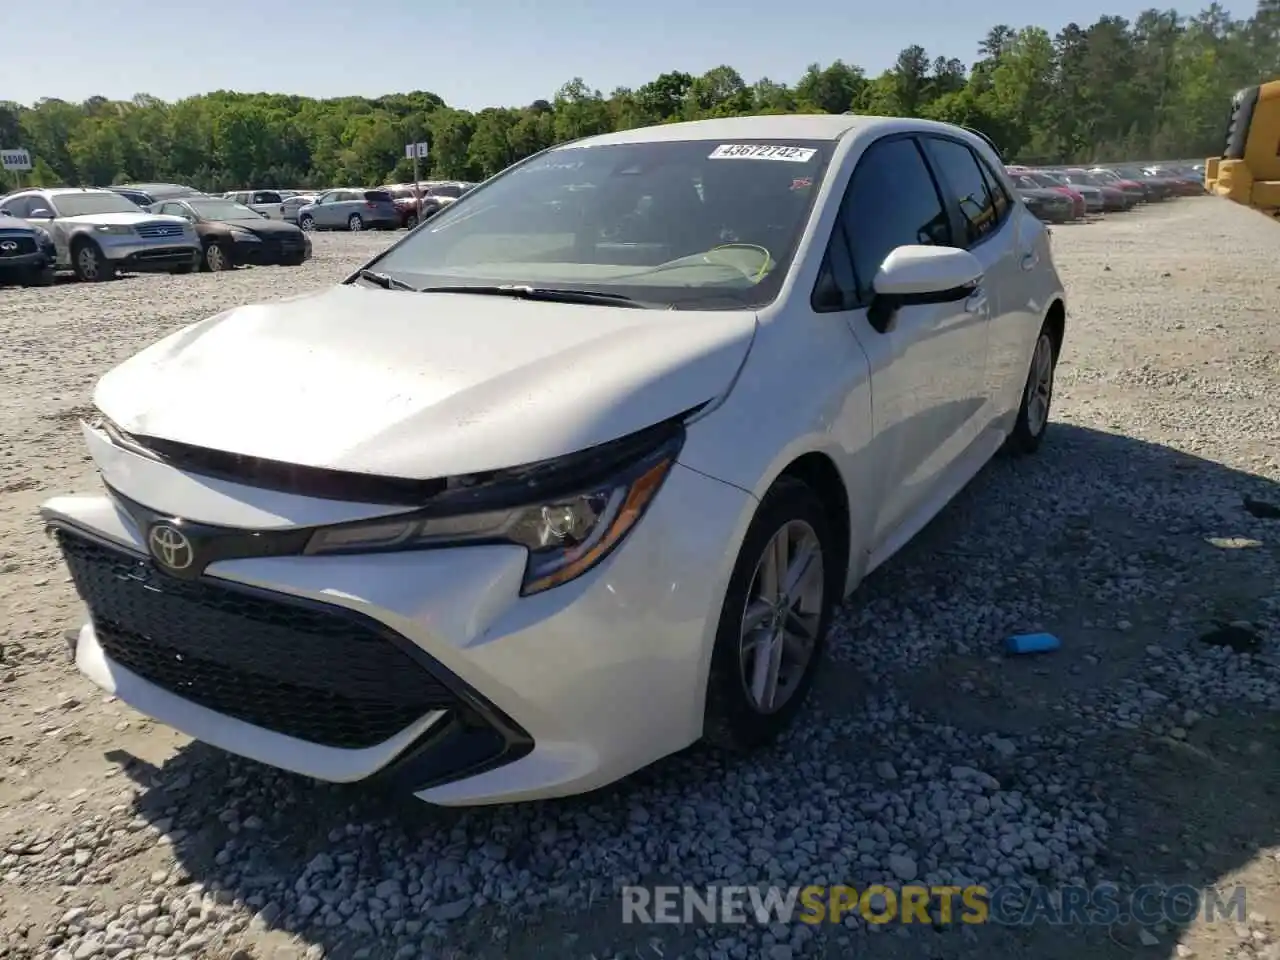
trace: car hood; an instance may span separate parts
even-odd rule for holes
[[[1017,192],[1025,199],[1061,202],[1069,196],[1060,190],[1049,188],[1017,188]]]
[[[184,225],[188,222],[179,217],[168,215],[159,215],[140,210],[135,213],[130,212],[93,214],[89,214],[59,218],[60,222],[71,223],[136,226],[145,223],[175,223]]]
[[[0,230],[20,232],[27,234],[32,234],[35,232],[31,225],[25,221],[17,218],[6,216],[0,216]]]
[[[213,226],[239,229],[262,235],[274,235],[283,234],[296,235],[302,232],[299,228],[291,224],[280,221],[274,221],[263,218],[242,218],[244,219],[209,221],[205,221]]]
[[[345,285],[279,302],[240,307],[179,330],[104,375],[93,398],[103,414],[129,433],[300,465],[388,476],[428,479],[512,467],[569,454],[633,433],[713,399],[729,388],[747,355],[757,321],[750,311],[675,311],[548,303],[466,294],[421,294]]]

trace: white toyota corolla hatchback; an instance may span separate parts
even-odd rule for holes
[[[106,374],[94,393],[100,416],[83,428],[105,492],[53,498],[42,509],[91,616],[73,642],[79,670],[138,709],[197,738],[251,758],[328,781],[381,780],[436,804],[468,804],[568,795],[604,785],[704,737],[740,749],[766,742],[795,717],[814,678],[834,606],[931,519],[1002,445],[1032,452],[1044,437],[1066,307],[1045,227],[1022,206],[990,144],[967,130],[928,121],[827,115],[732,118],[625,131],[558,146],[514,165],[429,220],[341,285],[297,298],[233,309],[177,331]]]

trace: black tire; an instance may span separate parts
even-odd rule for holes
[[[77,280],[81,282],[104,282],[114,279],[117,273],[116,265],[104,257],[101,250],[93,240],[81,237],[72,244],[71,255],[73,269]]]
[[[1024,455],[1036,452],[1042,443],[1049,426],[1058,350],[1047,320],[1038,335],[1014,426],[1005,444],[1007,450],[1016,455]],[[1047,391],[1042,391],[1043,413],[1033,409],[1033,388],[1041,378],[1038,374],[1038,362],[1042,351],[1048,351]]]
[[[205,244],[201,260],[201,269],[205,272],[220,272],[232,269],[234,265],[231,252],[226,245],[217,241],[211,241]]]
[[[302,266],[301,265],[306,262],[304,257],[296,257],[282,260],[281,265],[292,267]]]
[[[359,214],[352,214],[348,219],[347,224],[349,232],[361,232],[364,228],[364,222],[362,218]]]
[[[411,213],[406,216],[404,224],[405,229],[410,230],[414,229],[417,226],[418,218],[416,214]]]
[[[787,728],[806,699],[822,659],[826,638],[837,599],[842,591],[845,570],[836,570],[837,551],[831,523],[822,501],[809,486],[795,478],[783,477],[774,484],[759,506],[746,535],[728,585],[719,620],[708,680],[703,737],[711,745],[736,752],[745,752],[767,744]],[[823,562],[823,590],[816,637],[798,685],[781,707],[770,713],[761,712],[750,699],[741,664],[742,623],[760,559],[776,533],[796,519],[807,524],[817,536]]]
[[[45,267],[32,271],[23,278],[22,286],[35,287],[44,287],[51,286],[55,283],[56,277],[54,265],[49,265]]]
[[[314,218],[309,215],[302,215],[298,221],[298,225],[302,230],[310,232],[317,229]]]

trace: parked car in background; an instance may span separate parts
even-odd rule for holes
[[[1105,183],[1088,173],[1081,171],[1066,172],[1056,171],[1044,171],[1041,176],[1055,182],[1063,182],[1082,192],[1096,192],[1104,212],[1121,212],[1131,209],[1138,201],[1137,196],[1128,193],[1112,184]]]
[[[312,255],[311,241],[299,227],[263,216],[252,208],[228,199],[211,197],[169,201],[159,205],[159,212],[183,218],[193,224],[202,244],[202,268],[215,272],[243,265],[300,265]]]
[[[596,790],[704,738],[737,752],[771,744],[800,716],[812,686],[828,668],[823,647],[843,598],[922,530],[1001,449],[1031,455],[1049,435],[1055,365],[1070,327],[1047,232],[1016,199],[993,146],[963,128],[911,118],[795,115],[727,118],[611,133],[553,147],[461,199],[338,285],[280,301],[237,307],[170,334],[103,376],[83,436],[107,489],[47,499],[40,510],[89,614],[71,645],[77,667],[90,681],[147,714],[218,747],[321,780],[387,782],[430,803],[455,806],[545,799]]]
[[[280,218],[287,223],[298,224],[298,211],[303,207],[315,202],[317,195],[312,193],[300,192],[284,198],[280,206]]]
[[[1151,203],[1163,201],[1172,196],[1174,190],[1168,185],[1157,181],[1143,175],[1140,169],[1113,167],[1096,167],[1086,172],[1096,176],[1104,178],[1114,177],[1120,185],[1136,184],[1141,189],[1145,202]]]
[[[1044,187],[1026,174],[1010,175],[1017,194],[1033,215],[1042,221],[1052,223],[1065,223],[1075,218],[1075,203],[1071,197],[1060,190]]]
[[[26,286],[44,286],[54,283],[57,258],[56,246],[48,231],[21,219],[0,213],[0,285],[15,284]],[[0,198],[0,204],[4,204],[4,198]]]
[[[1151,202],[1154,198],[1152,187],[1148,183],[1128,179],[1109,169],[1103,168],[1095,168],[1091,170],[1074,168],[1064,171],[1068,176],[1072,178],[1079,174],[1090,178],[1095,182],[1121,190],[1137,203],[1142,202]]]
[[[317,197],[314,203],[301,207],[298,212],[298,224],[303,230],[330,229],[357,231],[368,229],[398,229],[401,225],[401,216],[390,193],[383,189],[339,188],[328,191]]]
[[[273,219],[283,219],[282,206],[286,198],[282,192],[273,190],[248,190],[246,191],[229,191],[222,194],[223,198],[228,199],[248,207],[265,217]]]
[[[162,200],[183,197],[204,195],[202,191],[186,185],[173,183],[132,183],[112,186],[107,189],[126,197],[145,209],[149,209],[155,203]]]
[[[1197,172],[1188,165],[1157,165],[1149,167],[1144,167],[1142,172],[1147,176],[1161,178],[1171,181],[1175,189],[1175,194],[1179,196],[1194,196],[1203,195],[1206,191],[1203,180],[1203,171]],[[1280,143],[1276,147],[1280,151]]]
[[[400,225],[407,229],[412,229],[420,221],[421,201],[426,197],[426,187],[421,185],[415,193],[414,184],[390,184],[383,187],[392,198],[400,217]]]
[[[72,269],[79,280],[92,282],[109,280],[119,272],[156,272],[189,273],[200,263],[201,245],[193,226],[180,218],[150,214],[122,195],[109,190],[88,188],[58,188],[15,192],[4,199],[0,209],[16,217],[30,221],[48,231],[54,241],[60,267]]]
[[[1105,212],[1105,204],[1102,190],[1091,185],[1070,183],[1045,170],[1028,170],[1024,175],[1043,188],[1058,190],[1072,196],[1079,216]]]

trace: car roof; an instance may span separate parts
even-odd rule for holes
[[[955,132],[959,127],[920,119],[868,116],[849,114],[788,114],[706,119],[624,130],[577,140],[560,146],[589,146],[632,143],[701,140],[744,140],[767,139],[792,140],[839,140],[848,133],[865,131],[886,133],[913,131]],[[966,131],[977,139],[982,139],[978,134]]]
[[[114,193],[114,191],[105,188],[89,187],[56,187],[52,188],[33,188],[27,192],[38,192],[53,196],[58,196],[82,194],[99,194]]]

